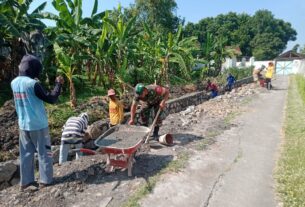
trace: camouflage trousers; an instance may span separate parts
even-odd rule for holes
[[[153,104],[155,105],[150,105],[146,103],[142,103],[141,105],[140,116],[140,121],[141,125],[145,126],[149,126],[153,121],[159,109],[159,104],[161,103]],[[160,126],[162,125],[162,121],[164,120],[166,116],[163,110],[162,110],[159,115],[156,122],[156,126]]]

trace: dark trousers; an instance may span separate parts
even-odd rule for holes
[[[271,78],[267,78],[265,79],[266,83],[266,88],[269,90],[271,90],[272,87],[271,82]]]

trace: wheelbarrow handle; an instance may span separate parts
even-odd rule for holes
[[[158,111],[155,117],[151,126],[148,134],[146,138],[144,143],[147,143],[149,139],[150,135],[152,131],[153,130],[158,118],[161,111],[161,108],[159,107]]]
[[[84,148],[79,148],[81,149],[77,149],[74,151],[79,151],[85,154],[89,155],[93,155],[97,154],[97,152],[93,150]]]

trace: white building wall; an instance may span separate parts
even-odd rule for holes
[[[294,60],[292,64],[292,69],[293,73],[304,74],[305,74],[305,60]]]
[[[262,66],[260,65],[264,65],[267,67],[269,62],[273,62],[275,65],[275,61],[274,60],[256,61],[255,61],[254,57],[251,57],[249,61],[235,62],[237,60],[235,59],[226,58],[226,62],[223,64],[222,68],[225,69],[233,67],[236,65],[235,67],[241,68],[244,67],[249,67],[254,66],[254,68],[257,68]],[[298,73],[305,74],[305,60],[293,60],[293,61],[290,67],[292,68],[288,71],[287,72],[289,73],[282,73],[285,74],[289,74],[291,73],[296,74]],[[279,69],[281,68],[276,68]]]
[[[223,62],[222,68],[225,69],[233,67],[239,67],[237,68],[245,67],[249,67],[253,66],[256,67],[260,67],[261,65],[265,65],[267,67],[269,62],[274,62],[273,60],[259,61],[255,61],[255,58],[253,57],[251,57],[249,61],[247,61],[243,60],[242,62],[238,62],[237,63],[236,58],[230,59],[232,58],[226,58],[226,60],[224,64]]]

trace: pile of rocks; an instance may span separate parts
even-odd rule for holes
[[[17,160],[13,161],[12,160],[10,161],[4,162],[0,162],[0,190],[2,190],[10,186],[17,184],[19,181],[19,164]]]
[[[233,90],[222,95],[220,95],[214,98],[215,99],[210,99],[210,101],[202,103],[199,107],[199,110],[203,111],[205,114],[214,117],[226,117],[233,112],[237,111],[238,110],[238,106],[237,102],[244,100],[243,97],[249,96],[252,94],[258,93],[257,86],[254,84],[246,84],[248,85],[243,85],[243,87],[234,88]]]

